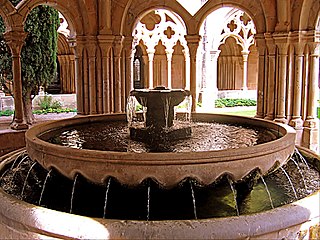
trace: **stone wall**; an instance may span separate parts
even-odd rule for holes
[[[54,95],[49,95],[47,96],[52,96],[54,102],[55,101],[59,101],[61,104],[63,109],[64,108],[77,109],[76,98],[76,94],[56,94]],[[9,110],[14,110],[14,99],[10,96],[0,96],[0,111]],[[33,103],[33,109],[40,109],[39,106],[39,101],[45,96],[43,95],[38,95],[34,98]]]

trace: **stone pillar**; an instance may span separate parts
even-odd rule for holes
[[[243,60],[243,78],[242,85],[241,89],[243,90],[247,90],[248,89],[247,84],[248,66],[248,59],[249,51],[241,51],[242,56]]]
[[[192,98],[192,110],[193,112],[196,111],[196,107],[197,85],[196,81],[197,73],[197,51],[201,37],[200,35],[187,35],[185,36],[189,50],[190,56],[190,90]]]
[[[206,80],[204,87],[202,91],[202,106],[206,111],[211,112],[215,107],[215,101],[217,98],[218,91],[217,84],[217,72],[218,58],[220,54],[221,50],[216,50],[214,51],[210,51],[210,56],[207,61],[206,64],[207,65],[206,72],[207,73]]]
[[[167,74],[168,74],[167,77],[167,84],[168,84],[167,86],[170,90],[172,87],[172,61],[173,49],[168,49],[166,50],[167,64],[168,71]]]
[[[149,48],[147,51],[148,56],[149,68],[149,89],[152,89],[154,87],[153,82],[153,62],[155,51],[155,49],[150,50]]]
[[[293,103],[293,115],[291,120],[288,124],[293,127],[297,130],[297,129],[301,129],[303,124],[303,121],[301,117],[302,99],[301,100],[302,94],[302,88],[303,68],[303,61],[304,57],[303,53],[305,45],[305,43],[301,42],[299,42],[294,44],[295,48],[295,67],[296,65],[295,72],[294,88]]]
[[[267,48],[268,50],[268,71],[267,84],[265,87],[265,91],[267,94],[267,100],[266,104],[267,108],[267,114],[265,118],[265,119],[270,120],[274,120],[275,112],[274,114],[275,106],[275,96],[276,98],[275,91],[275,85],[276,67],[275,69],[276,59],[275,55],[276,53],[276,46],[272,37],[270,34],[265,34]]]
[[[186,80],[185,78],[185,88],[186,90],[190,90],[190,57],[188,49],[184,50],[183,50],[185,61],[185,70],[186,68],[185,76]]]
[[[266,78],[265,53],[266,55],[266,45],[265,40],[263,35],[256,35],[255,39],[257,44],[257,48],[259,55],[258,62],[259,60],[258,67],[258,73],[257,94],[257,112],[255,117],[258,118],[264,118],[265,114],[265,107],[264,102],[265,97],[264,90],[264,86]]]
[[[102,89],[103,99],[103,113],[110,113],[111,111],[111,105],[112,101],[110,93],[111,90],[110,85],[110,56],[110,49],[111,49],[114,38],[114,36],[110,35],[103,35],[99,36],[98,35],[98,40],[101,51],[102,57]]]
[[[303,136],[303,146],[308,148],[317,152],[319,151],[319,128],[318,124],[319,120],[317,118],[317,98],[316,93],[318,89],[319,63],[320,44],[314,42],[309,44],[311,52],[310,57],[310,69],[308,89],[306,119],[304,123]]]
[[[77,109],[77,114],[84,114],[84,99],[83,84],[83,80],[82,76],[83,72],[82,70],[83,66],[83,44],[78,40],[72,39],[68,39],[70,47],[73,49],[75,57],[75,75],[76,89]]]
[[[113,47],[114,47],[114,51],[115,57],[114,55],[115,60],[114,65],[115,66],[114,70],[115,70],[114,74],[115,86],[114,85],[115,92],[114,99],[115,103],[115,107],[114,112],[121,112],[122,110],[122,100],[121,100],[123,96],[122,95],[122,88],[125,86],[122,86],[122,81],[121,76],[122,78],[121,69],[121,59],[122,49],[123,37],[121,36],[117,36],[115,39]]]
[[[278,77],[277,99],[277,103],[276,116],[275,121],[282,123],[287,123],[286,114],[285,116],[286,98],[286,92],[287,70],[287,63],[288,41],[287,36],[277,36],[275,41],[279,51],[278,60],[279,58],[278,69],[278,73],[277,77]]]
[[[13,91],[14,101],[14,105],[15,111],[14,118],[11,124],[11,128],[15,130],[25,129],[29,128],[25,121],[24,116],[24,112],[22,94],[22,88],[21,65],[21,50],[25,40],[27,33],[20,31],[11,31],[4,33],[4,37],[7,43],[10,48],[12,56],[12,68],[14,88]]]
[[[97,112],[97,91],[96,72],[96,43],[91,41],[88,45],[87,49],[88,51],[88,70],[89,70],[88,74],[88,78],[89,98],[89,113],[92,114],[96,114]]]
[[[289,120],[292,118],[292,114],[293,96],[293,84],[295,71],[294,66],[294,47],[291,43],[288,49],[288,67],[287,86],[287,91],[286,108],[286,112],[287,120]]]
[[[128,97],[130,93],[130,91],[134,89],[133,76],[133,68],[132,70],[134,55],[136,50],[132,48],[133,37],[125,37],[123,47],[124,45],[125,55],[125,68],[124,66],[125,72],[125,85],[126,87],[125,96]]]

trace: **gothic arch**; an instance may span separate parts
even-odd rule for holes
[[[9,0],[0,0],[0,4],[1,6],[0,11],[0,15],[2,18],[4,22],[6,29],[6,31],[10,31],[13,24],[14,23],[10,15],[14,12],[16,11],[16,10]]]
[[[187,33],[193,28],[193,24],[191,24],[188,20],[192,19],[191,14],[176,1],[170,0],[161,0],[163,1],[158,0],[153,2],[152,7],[148,2],[144,1],[143,2],[137,1],[133,2],[129,0],[123,12],[123,17],[121,23],[120,30],[119,28],[119,33],[126,36],[130,36],[137,22],[147,14],[153,10],[158,9],[164,9],[173,12],[179,16],[183,21],[186,25]],[[127,25],[123,23],[128,23]]]
[[[299,20],[299,30],[316,30],[317,25],[317,21],[320,16],[320,2],[317,0],[307,0],[303,2],[301,9],[301,14]],[[292,16],[293,19],[296,16]]]
[[[248,14],[255,24],[257,32],[258,33],[265,33],[267,28],[265,18],[265,14],[262,7],[260,3],[256,1],[228,1],[224,0],[220,1],[216,0],[211,0],[213,1],[209,1],[204,5],[202,7],[194,16],[195,20],[193,21],[197,23],[196,32],[198,33],[204,21],[209,14],[215,10],[216,10],[223,7],[232,7],[237,8],[242,10]]]
[[[67,21],[69,25],[70,32],[70,36],[82,35],[90,33],[94,28],[90,27],[96,25],[96,19],[89,18],[88,9],[83,1],[76,1],[72,0],[68,1],[44,0],[23,0],[17,7],[18,14],[22,16],[22,20],[21,24],[22,26],[31,10],[36,7],[40,5],[47,5],[52,7],[56,9],[63,14]]]

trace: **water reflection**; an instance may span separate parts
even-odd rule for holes
[[[223,150],[221,149],[248,147],[276,139],[276,135],[269,130],[263,128],[217,123],[212,123],[196,122],[191,123],[192,133],[192,137],[184,140],[168,140],[160,143],[164,146],[150,146],[144,143],[130,139],[127,124],[124,122],[114,122],[110,123],[94,123],[83,125],[74,126],[71,128],[66,128],[44,133],[39,138],[49,142],[73,148],[111,151],[132,152],[149,152],[156,149],[162,152],[166,151],[177,152],[204,151]],[[180,123],[177,120],[174,125],[178,127]]]

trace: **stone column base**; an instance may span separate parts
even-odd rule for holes
[[[319,153],[320,149],[319,148],[319,129],[317,128],[310,128],[306,127],[303,129],[302,140],[301,146],[309,149],[318,153]]]
[[[11,129],[16,130],[24,130],[29,128],[28,124],[27,124],[24,122],[17,122],[14,120],[10,125]]]

